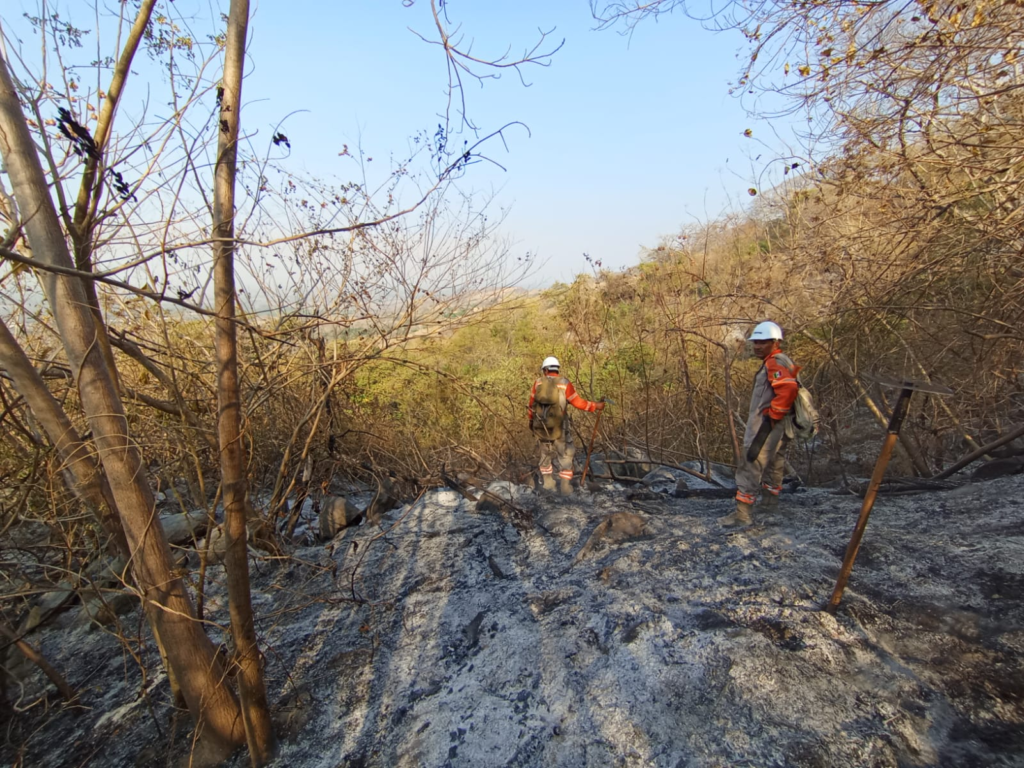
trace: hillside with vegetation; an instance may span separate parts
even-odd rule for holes
[[[420,739],[422,722],[451,715],[455,683],[487,689],[462,666],[505,631],[520,664],[490,700],[492,717],[522,716],[492,747],[500,765],[580,765],[580,748],[594,743],[594,764],[719,764],[1012,765],[1020,756],[1020,524],[1017,479],[999,481],[1004,497],[966,481],[1024,469],[1024,135],[1018,3],[734,3],[708,13],[675,1],[591,4],[597,22],[620,31],[674,10],[747,35],[750,57],[736,85],[743,95],[808,117],[801,145],[769,161],[745,208],[664,237],[624,270],[593,267],[568,283],[536,288],[533,259],[513,257],[488,206],[460,186],[495,135],[455,150],[451,123],[416,141],[379,190],[296,172],[279,131],[260,150],[238,139],[249,4],[236,0],[194,40],[170,3],[142,0],[96,22],[106,59],[80,46],[85,31],[46,7],[24,21],[45,42],[35,59],[3,28],[0,67],[0,619],[5,763],[94,764],[128,718],[120,764],[272,762],[281,742],[306,765],[328,764],[302,747],[329,697],[347,729],[330,765],[447,764],[484,764],[455,720]],[[822,415],[820,434],[790,451],[786,489],[799,513],[727,539],[712,523],[730,494],[756,361],[745,348],[752,325],[774,319]],[[833,619],[817,612],[891,415],[898,381],[948,386],[952,396],[916,395],[889,470],[890,492],[931,492],[920,505],[891,499],[885,539],[867,552],[865,590]],[[555,355],[583,397],[610,401],[602,416],[576,415],[578,471],[594,445],[593,481],[564,504],[533,491],[537,444],[526,426],[528,393],[544,356]],[[715,716],[745,724],[672,736],[673,707],[637,710],[609,693],[609,722],[590,712],[567,741],[549,743],[587,698],[590,672],[634,683],[628,672],[679,663]],[[438,605],[415,635],[442,673],[417,679],[403,632],[424,592],[466,602],[502,598],[501,620]],[[798,653],[831,720],[800,727],[801,709],[771,709],[769,692],[786,673],[783,650]],[[445,5],[431,7],[456,94],[462,80],[550,59],[545,35],[522,61],[483,61],[451,42]],[[571,665],[546,671],[580,695],[536,700],[533,620]],[[117,102],[138,66],[155,67],[152,84],[174,111],[133,112]],[[754,633],[770,644],[764,676],[749,676],[714,710]],[[617,513],[641,527],[586,563],[588,532]],[[316,650],[334,632],[345,636],[327,666],[355,692],[319,688]],[[859,694],[836,703],[825,684],[837,664],[860,684]],[[963,662],[947,685],[943,659],[923,654],[919,630]],[[66,737],[98,751],[71,757],[46,750]],[[967,540],[962,521],[984,505],[985,525]],[[687,638],[695,657],[680,663],[670,648]],[[589,625],[577,613],[595,600],[604,612]],[[423,699],[434,713],[398,723]],[[302,620],[301,638],[281,626],[290,615]],[[782,563],[811,573],[807,590]],[[708,549],[696,572],[684,552]],[[974,677],[978,658],[1002,672]],[[839,711],[866,706],[852,725]],[[652,732],[630,722],[656,715]],[[758,710],[778,718],[759,731]],[[74,656],[84,642],[95,664]]]

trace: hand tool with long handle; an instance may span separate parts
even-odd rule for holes
[[[598,411],[594,427],[587,451],[587,456],[580,482],[580,489],[585,489],[585,482],[589,466],[594,444],[598,430],[601,417],[603,413],[603,409]],[[610,399],[602,398],[601,402],[607,404],[614,404]]]
[[[775,424],[766,414],[753,440],[746,453],[746,458],[747,462],[753,463],[757,458],[771,433],[774,428]]]
[[[862,505],[859,517],[845,553],[843,564],[832,595],[825,609],[828,613],[834,613],[840,602],[852,570],[867,523],[887,466],[898,438],[900,429],[909,409],[910,401],[914,391],[920,391],[941,395],[949,395],[953,392],[945,387],[924,382],[920,383],[909,381],[896,384],[887,380],[878,380],[882,385],[902,387],[888,423],[886,438],[878,458],[866,493]]]

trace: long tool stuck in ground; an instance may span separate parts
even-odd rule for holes
[[[580,489],[584,489],[587,475],[589,468],[590,460],[593,453],[593,449],[603,411],[599,410],[596,415],[595,423],[591,438],[588,447],[586,459],[580,482]],[[602,398],[601,402],[608,404],[615,404],[610,399]]]
[[[925,382],[904,381],[900,382],[878,379],[879,385],[891,387],[899,387],[900,391],[888,423],[886,438],[878,458],[864,498],[857,523],[845,552],[844,559],[835,587],[826,609],[830,613],[834,613],[840,602],[851,572],[876,497],[897,440],[903,422],[908,412],[911,398],[915,391],[944,396],[953,395],[952,391],[945,387]]]

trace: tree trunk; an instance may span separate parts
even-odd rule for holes
[[[742,444],[738,436],[735,422],[732,415],[732,409],[733,397],[731,383],[731,368],[733,361],[732,357],[727,350],[724,350],[724,389],[725,405],[724,409],[734,454],[735,467],[741,467],[743,462]],[[708,472],[710,475],[710,463],[708,463]]]
[[[76,202],[73,222],[68,227],[75,250],[75,264],[79,270],[91,272],[93,267],[93,234],[95,215],[102,189],[102,168],[107,142],[110,136],[115,113],[131,68],[131,64],[150,20],[156,0],[142,0],[139,10],[106,90],[106,97],[101,103],[99,116],[93,137],[98,151],[96,156],[87,155],[84,159],[85,167]],[[89,282],[83,284],[98,330],[98,344],[106,359],[114,379],[115,386],[119,387],[113,353],[98,299],[95,283]]]
[[[46,271],[47,266],[73,268],[72,259],[5,58],[0,53],[0,149],[19,208],[23,213],[25,232],[39,266],[37,270],[78,389],[81,403],[93,433],[93,439],[127,538],[135,580],[149,605],[147,613],[158,625],[157,629],[190,711],[202,734],[201,739],[210,759],[224,759],[244,740],[237,701],[227,685],[213,645],[195,618],[193,606],[181,579],[173,574],[170,551],[156,513],[153,493],[146,480],[138,447],[128,432],[127,421],[107,360],[98,347],[98,330],[82,282],[78,278]]]
[[[232,632],[243,721],[252,764],[256,766],[266,765],[274,754],[275,740],[268,707],[260,653],[256,638],[251,601],[247,548],[247,500],[235,317],[234,240],[234,197],[243,69],[249,12],[249,0],[231,0],[227,31],[214,192],[213,221],[214,295],[215,299],[218,412],[218,432],[225,517],[226,547],[225,560]]]
[[[59,690],[65,701],[70,702],[76,698],[76,694],[64,678],[46,659],[41,653],[23,639],[9,626],[4,621],[0,621],[0,634],[7,638],[26,658],[37,666],[54,684]]]
[[[69,488],[97,520],[118,552],[129,562],[130,550],[107,480],[90,446],[81,439],[66,413],[46,386],[44,381],[4,322],[0,318],[0,363],[11,378],[15,388],[23,398],[55,447],[65,469],[64,476]],[[174,672],[167,661],[167,653],[159,635],[156,622],[151,621],[158,650],[167,672],[174,699],[184,705],[184,700]]]
[[[69,417],[46,386],[44,381],[4,322],[0,318],[0,364],[11,378],[14,387],[23,398],[55,447],[64,469],[69,488],[97,520],[104,532],[110,536],[118,551],[127,557],[129,552],[127,541],[99,464],[90,448],[79,436]]]
[[[1020,437],[1024,436],[1024,426],[1019,426],[1018,428],[983,446],[966,455],[951,466],[929,478],[936,481],[950,477],[964,467],[984,456],[990,451],[994,450]]]

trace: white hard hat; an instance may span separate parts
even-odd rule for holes
[[[560,369],[560,364],[557,358],[550,356],[545,358],[541,366],[542,370],[553,369]]]
[[[769,340],[783,340],[783,335],[781,327],[777,324],[771,321],[765,321],[756,325],[748,339],[749,341]]]

